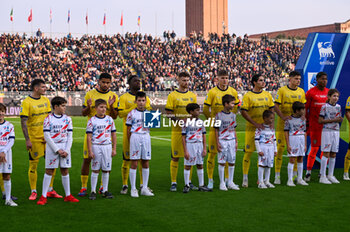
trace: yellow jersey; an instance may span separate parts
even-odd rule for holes
[[[282,86],[278,91],[276,96],[275,101],[279,106],[279,108],[283,114],[287,116],[292,115],[293,112],[292,107],[293,103],[297,101],[301,102],[305,104],[306,102],[305,94],[304,90],[298,87],[297,89],[292,89],[287,86]]]
[[[120,118],[123,118],[123,126],[125,126],[126,118],[129,112],[137,107],[137,105],[135,102],[135,95],[130,92],[126,92],[128,93],[125,93],[120,97],[118,105],[118,114]],[[151,110],[152,108],[150,104],[150,100],[148,96],[146,96],[146,108],[147,110]]]
[[[88,119],[89,119],[94,116],[95,116],[96,112],[95,107],[95,101],[98,99],[102,99],[106,101],[107,102],[107,106],[106,115],[110,115],[110,107],[113,107],[113,108],[117,110],[118,106],[118,98],[117,94],[111,91],[105,92],[105,93],[100,91],[96,89],[92,89],[94,90],[91,90],[85,95],[83,107],[87,107],[87,101],[88,99],[92,99],[91,109],[89,115],[88,114]],[[113,98],[111,97],[116,96],[116,99],[113,105],[114,106],[110,106],[108,103],[108,101],[110,97]]]
[[[44,121],[47,116],[51,111],[51,107],[50,102],[48,98],[44,96],[42,96],[39,98],[34,98],[30,96],[27,96],[22,102],[20,112],[20,116],[21,118],[25,117],[28,118],[27,125],[29,137],[32,143],[33,142],[44,142],[43,123]]]
[[[262,116],[264,111],[270,109],[274,107],[274,103],[271,94],[265,91],[258,92],[250,91],[243,96],[243,99],[241,109],[247,111],[249,116],[256,122],[259,123],[263,123],[263,118]],[[247,127],[254,128],[256,128],[251,123],[247,121]]]
[[[189,114],[186,110],[186,106],[190,103],[197,103],[197,98],[196,94],[190,91],[182,92],[178,90],[175,90],[169,94],[167,100],[166,107],[165,105],[165,110],[171,111],[177,118],[184,118]],[[178,130],[181,130],[181,127],[178,126],[172,128],[175,128]]]
[[[203,112],[208,119],[209,117],[214,118],[217,114],[217,113],[221,112],[224,108],[222,104],[222,97],[227,94],[231,95],[236,98],[235,99],[235,105],[238,105],[239,103],[238,95],[236,90],[235,89],[231,87],[227,87],[226,90],[222,90],[217,86],[211,89],[210,89],[205,99],[204,104],[204,108]],[[208,111],[207,106],[211,108],[210,114]],[[234,112],[236,111],[237,107],[235,107]]]

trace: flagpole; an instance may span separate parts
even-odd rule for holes
[[[33,38],[33,16],[32,17],[31,20],[31,34]],[[31,16],[32,14],[33,15],[32,12],[32,6],[31,8]]]
[[[123,20],[122,23],[121,27],[122,25],[122,38],[124,35],[124,23],[123,14],[123,10],[122,12],[122,16],[121,16]]]
[[[50,39],[52,39],[52,11],[50,7]]]
[[[87,8],[86,19],[86,33],[88,37],[88,10]]]

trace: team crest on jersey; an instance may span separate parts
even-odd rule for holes
[[[301,95],[298,95],[298,98],[301,99]]]
[[[211,150],[214,150],[214,145],[211,145]]]
[[[281,139],[278,139],[278,143],[280,144],[281,143]]]
[[[193,100],[193,98],[190,98],[191,103]]]
[[[269,98],[265,97],[265,100],[268,101],[268,99]]]
[[[34,156],[37,157],[38,156],[38,152],[34,152]]]
[[[350,101],[348,101],[347,104],[347,106],[350,106]]]
[[[279,99],[279,95],[276,95],[276,100]]]

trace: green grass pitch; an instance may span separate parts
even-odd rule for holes
[[[63,202],[63,199],[49,199],[47,206],[37,206],[35,202],[28,200],[30,192],[27,173],[28,169],[28,154],[25,148],[25,143],[21,130],[19,118],[9,118],[16,128],[16,140],[13,150],[12,194],[20,198],[17,202],[20,206],[15,208],[5,207],[1,200],[0,211],[1,216],[0,224],[3,231],[111,231],[265,231],[348,231],[350,227],[349,216],[350,202],[349,198],[350,182],[342,181],[343,169],[336,169],[335,174],[342,184],[328,186],[319,184],[317,176],[318,171],[313,172],[312,179],[310,186],[298,186],[293,188],[285,186],[287,179],[286,166],[288,161],[284,156],[282,171],[282,185],[273,189],[261,190],[257,188],[257,169],[256,164],[257,154],[253,153],[249,177],[249,188],[236,191],[223,192],[218,190],[218,179],[217,166],[214,172],[215,188],[213,192],[206,193],[198,192],[182,193],[183,182],[183,161],[180,162],[178,176],[178,192],[174,193],[169,191],[170,183],[169,165],[170,161],[170,131],[158,130],[152,130],[152,160],[150,164],[150,186],[154,191],[156,197],[150,198],[141,196],[137,199],[133,199],[128,195],[120,195],[121,184],[122,140],[122,120],[118,118],[117,123],[118,136],[117,155],[113,160],[113,166],[110,178],[109,189],[116,197],[111,200],[103,199],[100,195],[96,201],[91,201],[86,198],[79,198],[80,202],[75,204]],[[82,161],[82,150],[86,119],[82,117],[73,117],[74,133],[74,140],[72,150],[72,162],[73,168],[70,169],[71,193],[76,196],[80,189],[80,172]],[[236,160],[235,183],[241,185],[242,181],[242,165],[245,121],[239,116],[237,129],[238,133],[239,149]],[[44,159],[39,162],[37,190],[40,197],[44,168]],[[60,172],[58,170],[55,180],[55,190],[64,196],[64,192],[61,182]],[[348,130],[344,129],[341,137],[348,140]],[[193,183],[198,184],[196,172],[193,172]],[[207,183],[207,177],[205,168],[205,183]],[[274,176],[274,171],[271,172],[271,180]],[[347,122],[342,127],[347,128]]]

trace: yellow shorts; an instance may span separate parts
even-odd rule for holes
[[[83,157],[84,159],[88,159],[89,158],[87,146],[87,135],[85,134],[84,138],[83,153]]]
[[[286,142],[285,138],[284,131],[276,131],[276,137],[277,147],[284,147],[286,146]]]
[[[37,142],[32,142],[32,147],[29,151],[29,160],[34,160],[39,159],[39,158],[44,156],[45,155],[45,151],[46,143],[44,142],[39,142],[35,141]]]
[[[123,130],[123,160],[125,160],[129,161],[130,159],[130,153],[129,155],[130,146],[129,142],[127,138],[127,132],[125,129],[125,133]]]
[[[278,119],[276,129],[276,139],[277,147],[284,147],[286,146],[286,142],[284,132],[284,121],[283,121],[280,119]]]
[[[218,153],[217,149],[216,136],[215,132],[215,128],[213,128],[211,127],[209,131],[209,142],[208,140],[209,151],[210,153],[214,153],[216,154]]]
[[[247,128],[245,134],[245,149],[244,147],[245,152],[254,152],[256,150],[255,145],[255,128]]]
[[[182,141],[182,135],[181,130],[172,130],[171,137],[171,157],[176,158],[184,157],[184,151]]]

